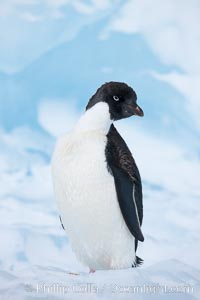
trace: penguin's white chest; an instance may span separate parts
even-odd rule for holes
[[[123,219],[118,203],[113,176],[108,172],[105,153],[107,138],[103,133],[97,131],[95,132],[74,134],[60,140],[55,151],[52,163],[53,178],[56,198],[62,219],[63,224],[70,240],[73,248],[77,256],[84,264],[93,269],[105,269],[126,268],[131,267],[134,260],[134,239],[130,233]]]

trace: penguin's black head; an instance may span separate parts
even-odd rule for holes
[[[143,116],[144,114],[142,110],[137,104],[137,96],[135,92],[131,87],[124,83],[118,82],[110,82],[102,85],[91,98],[88,103],[86,109],[87,110],[89,109],[96,104],[100,102],[105,102],[108,104],[109,108],[110,115],[112,120],[119,120],[125,118],[127,118],[133,115]]]

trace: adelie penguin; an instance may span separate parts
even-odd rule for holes
[[[59,139],[56,146],[52,161],[52,170],[55,195],[61,217],[62,222],[77,258],[93,272],[97,270],[130,268],[138,265],[143,262],[136,254],[138,241],[145,241],[141,229],[143,216],[142,187],[140,175],[132,155],[125,142],[114,126],[112,122],[135,115],[143,117],[143,112],[137,103],[137,96],[133,89],[125,83],[115,82],[110,82],[102,85],[91,98],[87,104],[85,113],[80,118],[72,131]]]

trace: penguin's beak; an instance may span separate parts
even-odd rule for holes
[[[142,109],[137,105],[136,105],[134,109],[134,114],[138,116],[143,117],[144,115],[144,113]]]
[[[132,115],[136,115],[142,117],[144,116],[144,113],[142,109],[136,104],[128,104],[127,106],[130,113],[131,111]]]

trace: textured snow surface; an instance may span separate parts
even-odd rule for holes
[[[199,55],[200,49],[199,26],[200,18],[200,1],[98,0],[85,1],[55,0],[0,0],[0,208],[0,299],[78,299],[82,298],[119,299],[200,299],[200,258],[200,225],[200,156],[199,143],[200,121],[199,115],[200,107],[199,95],[200,65]],[[55,142],[54,138],[70,128],[83,110],[88,99],[101,84],[113,80],[127,82],[137,91],[138,103],[146,113],[144,118],[133,118],[116,123],[133,153],[142,175],[144,191],[144,217],[143,230],[145,242],[139,244],[138,255],[144,259],[144,265],[137,269],[98,272],[89,275],[88,270],[79,263],[72,252],[67,237],[60,224],[58,212],[54,200],[50,172],[50,160]],[[67,274],[70,272],[79,272],[79,276]]]
[[[200,299],[198,287],[200,283],[199,240],[199,209],[198,180],[193,179],[182,171],[178,179],[176,175],[176,169],[187,166],[186,171],[191,168],[198,174],[199,166],[196,161],[189,160],[182,154],[178,148],[169,147],[161,168],[159,162],[162,158],[162,147],[166,146],[161,142],[156,142],[161,151],[154,165],[154,172],[147,171],[146,164],[150,169],[153,164],[145,154],[146,149],[145,142],[148,142],[149,156],[154,161],[153,150],[156,146],[153,138],[148,141],[143,134],[126,128],[121,127],[120,130],[125,134],[130,146],[134,148],[134,152],[143,175],[144,187],[144,219],[143,230],[145,237],[145,242],[139,244],[138,255],[144,259],[144,264],[141,268],[115,271],[98,271],[94,274],[88,274],[88,270],[77,261],[71,250],[70,245],[59,221],[58,212],[53,197],[50,169],[50,159],[55,141],[45,134],[25,128],[16,129],[8,134],[2,130],[0,140],[0,173],[1,178],[0,201],[0,233],[1,237],[0,256],[0,299],[58,299],[64,297],[68,299],[90,298],[111,299],[141,299]],[[137,144],[132,141],[132,135],[136,137]],[[81,275],[70,275],[69,272],[76,272]],[[183,184],[183,188],[181,190],[179,184]],[[137,140],[137,133],[141,137]]]

